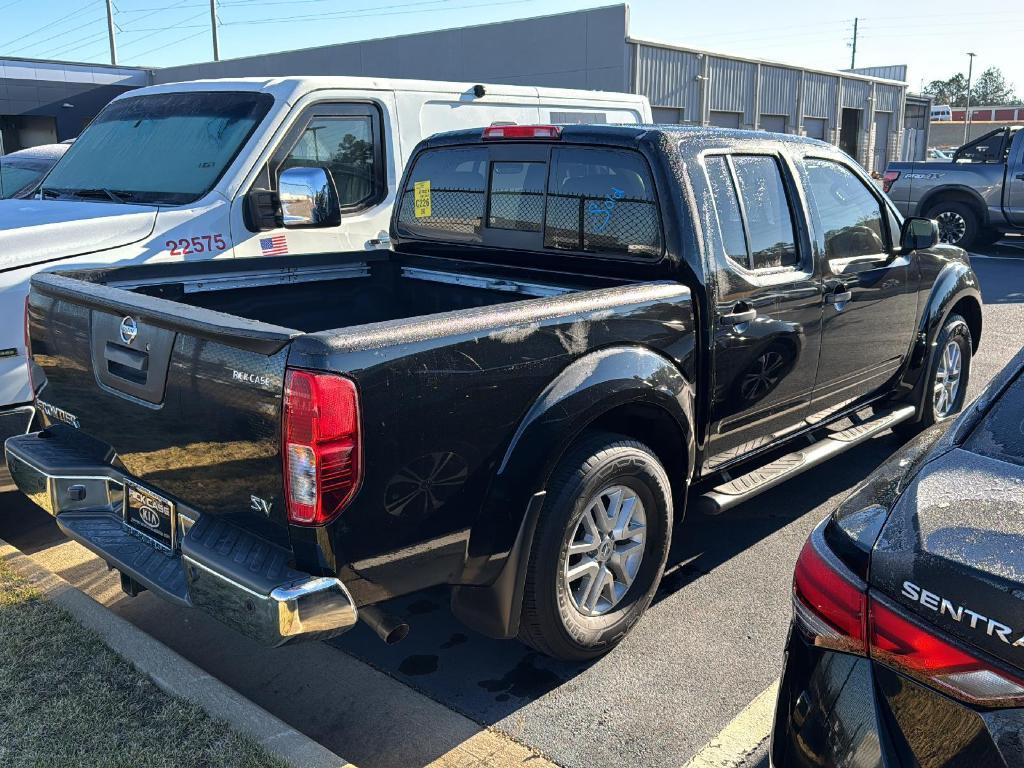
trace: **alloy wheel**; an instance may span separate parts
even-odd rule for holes
[[[959,391],[962,365],[962,352],[959,344],[954,340],[949,340],[944,348],[936,371],[934,385],[934,409],[936,418],[941,419],[950,415],[954,409]]]
[[[568,533],[561,571],[561,578],[575,608],[583,615],[593,617],[605,615],[619,604],[636,578],[643,558],[647,531],[644,504],[633,490],[623,485],[613,485],[602,490],[589,500],[581,517]]]
[[[962,216],[954,211],[945,211],[940,213],[936,216],[936,220],[939,226],[939,234],[941,243],[954,244],[960,242],[963,238],[967,230],[967,226],[966,222]]]

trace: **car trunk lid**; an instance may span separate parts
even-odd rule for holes
[[[921,619],[1024,670],[1024,470],[1022,466],[957,447],[930,461],[910,484],[893,509],[872,554],[869,582]]]

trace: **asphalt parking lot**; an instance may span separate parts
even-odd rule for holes
[[[427,591],[394,602],[390,608],[408,619],[413,631],[403,643],[387,647],[362,625],[335,642],[275,650],[260,649],[197,612],[170,608],[147,593],[131,599],[120,594],[116,580],[93,556],[63,538],[50,518],[14,492],[0,493],[0,535],[223,681],[362,768],[426,765],[455,751],[483,729],[498,731],[566,768],[636,765],[680,768],[778,677],[789,612],[791,567],[807,534],[861,479],[901,445],[893,435],[884,435],[720,517],[690,517],[677,531],[666,575],[652,608],[624,643],[611,654],[590,665],[565,665],[545,659],[514,642],[494,642],[465,629],[450,615],[444,590]],[[985,300],[983,340],[972,369],[969,396],[974,397],[1021,346],[1024,323],[1024,241],[1008,240],[973,259]],[[763,762],[764,745],[747,762]]]

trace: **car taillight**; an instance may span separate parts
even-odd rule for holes
[[[492,125],[483,129],[482,138],[487,140],[502,139],[560,139],[561,128],[553,125]]]
[[[957,697],[979,705],[996,706],[1017,705],[1024,701],[1024,681],[1006,673],[966,651],[951,644],[916,622],[902,616],[873,597],[870,602],[870,654],[872,658],[905,674],[923,681]]]
[[[798,558],[795,571],[793,589],[794,616],[798,626],[814,644],[831,649],[862,655],[866,654],[866,638],[867,602],[866,587],[841,574],[837,568],[829,564],[815,546],[815,538],[814,534],[805,544]]]
[[[969,703],[986,706],[1019,706],[1024,703],[1024,680],[1007,673],[970,652],[942,638],[938,633],[915,620],[906,617],[867,590],[867,586],[851,574],[842,573],[843,567],[818,549],[827,546],[816,532],[806,542],[797,562],[793,585],[794,623],[804,636],[816,646],[867,657]]]
[[[302,525],[322,525],[337,516],[354,496],[361,478],[362,462],[359,426],[358,396],[353,382],[340,376],[294,369],[288,369],[285,379],[283,414],[283,456],[287,515],[289,522]]]
[[[887,194],[890,190],[892,185],[900,176],[900,171],[886,171],[883,176],[883,191]]]

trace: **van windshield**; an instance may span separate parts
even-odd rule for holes
[[[44,181],[39,193],[46,198],[85,198],[115,202],[183,205],[199,199],[213,187],[269,110],[273,98],[267,94],[236,92],[190,92],[137,96],[113,102],[99,114],[56,165]]]

